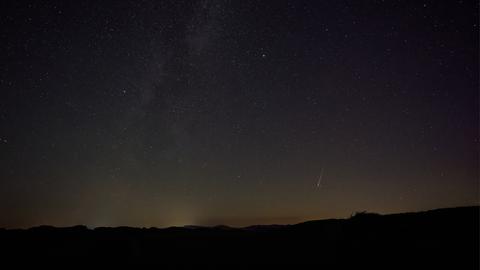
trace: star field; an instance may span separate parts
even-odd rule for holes
[[[193,224],[207,225],[224,224],[239,226],[266,223],[290,223],[310,219],[344,217],[361,210],[385,213],[422,210],[479,203],[479,161],[478,157],[479,131],[479,50],[478,1],[150,1],[103,2],[9,1],[2,4],[0,24],[0,227],[25,227],[42,224],[104,226],[163,226]]]

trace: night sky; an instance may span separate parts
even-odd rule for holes
[[[294,223],[306,220],[345,217],[356,211],[390,213],[479,204],[479,1],[161,1],[1,1],[0,13],[0,227],[27,227],[45,224],[60,226],[72,225],[161,227],[186,224],[209,225],[224,224],[236,226],[272,223]]]

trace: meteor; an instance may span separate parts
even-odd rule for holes
[[[323,167],[322,167],[319,178],[318,179],[316,186],[317,188],[321,188],[321,183],[323,175],[324,169]]]

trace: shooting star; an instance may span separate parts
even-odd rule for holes
[[[324,169],[323,167],[322,167],[319,178],[318,179],[316,186],[317,189],[321,188],[321,183],[323,175]]]

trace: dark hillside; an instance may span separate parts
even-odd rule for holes
[[[83,226],[64,228],[42,226],[24,230],[0,230],[1,255],[4,262],[49,264],[62,263],[69,265],[74,262],[80,264],[94,262],[113,264],[141,264],[177,267],[200,265],[206,266],[219,265],[240,266],[281,265],[304,266],[311,265],[337,267],[413,268],[420,267],[429,268],[478,269],[479,255],[479,207],[464,207],[460,208],[433,210],[425,212],[384,215],[365,213],[359,213],[348,219],[310,221],[294,225],[278,226],[252,226],[244,228],[233,228],[224,226],[210,227],[200,227],[194,226],[159,229],[155,228],[145,229],[125,227],[89,229]]]

